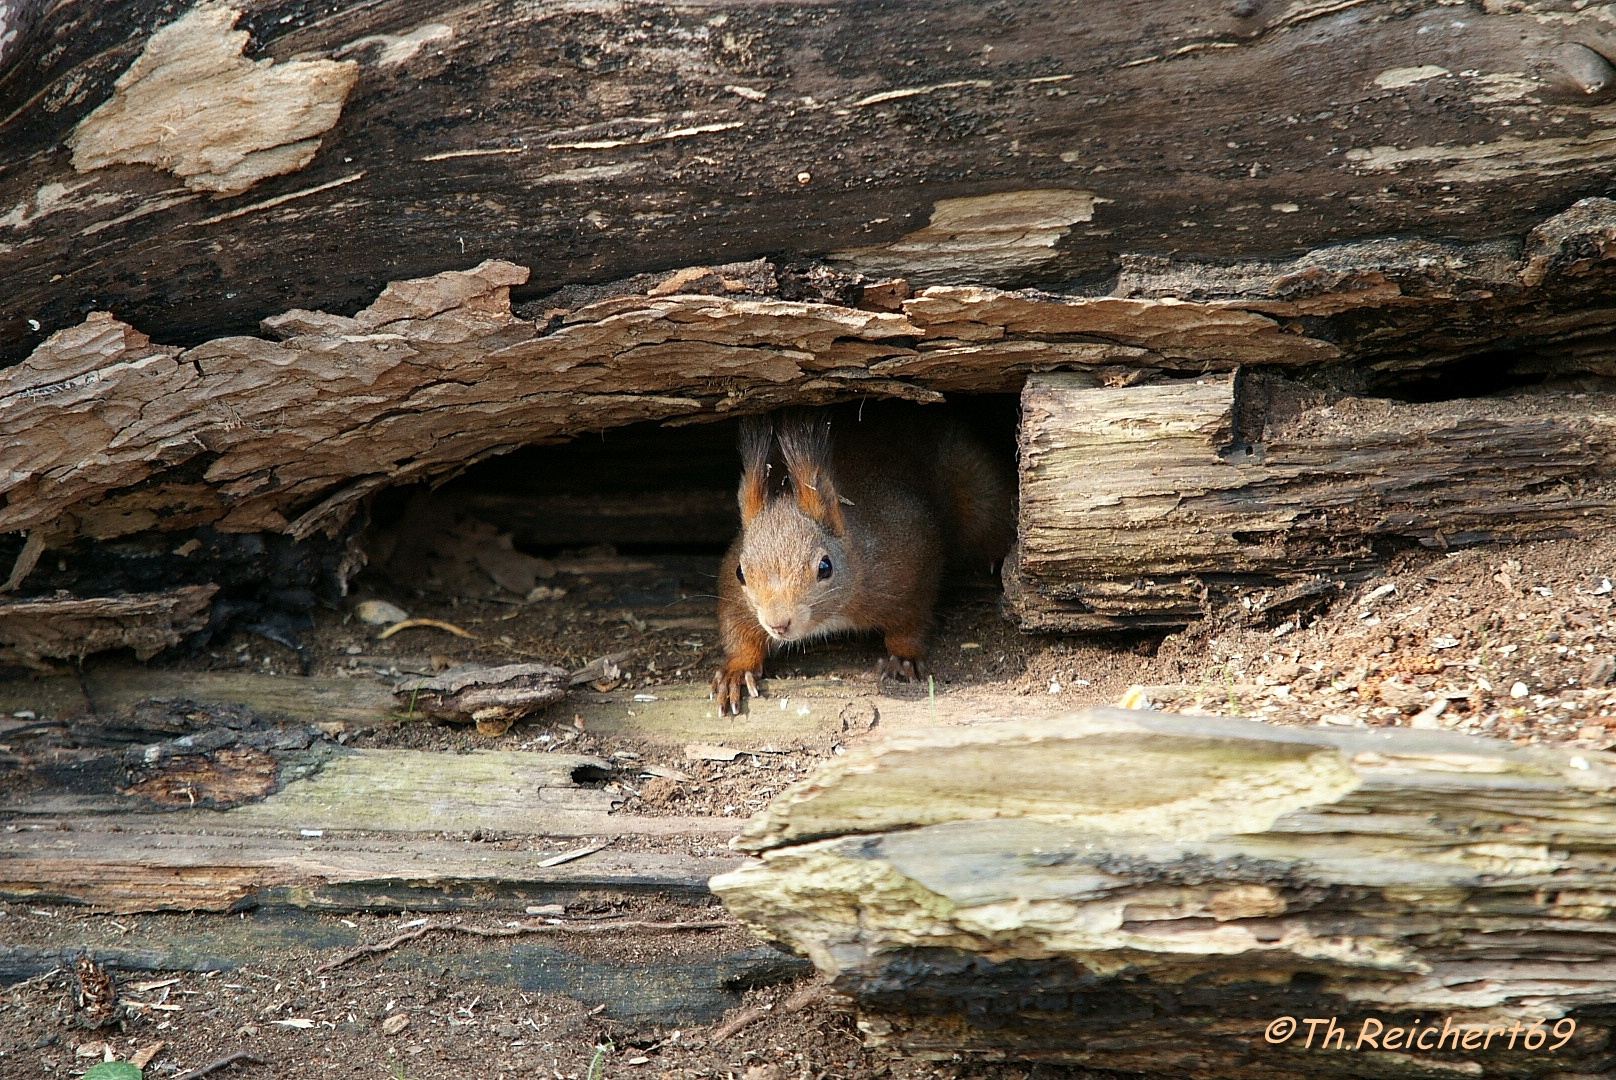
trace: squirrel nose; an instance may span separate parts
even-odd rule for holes
[[[772,624],[770,628],[775,635],[783,637],[789,633],[792,624],[792,620],[788,619],[781,623]]]

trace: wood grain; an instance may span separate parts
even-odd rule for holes
[[[1219,376],[1110,389],[1060,374],[1030,378],[1023,395],[1020,526],[1017,554],[1007,578],[1013,609],[1026,629],[1090,629],[1181,625],[1222,605],[1241,590],[1360,575],[1380,565],[1396,543],[1446,549],[1485,543],[1598,535],[1611,527],[1616,479],[1616,397],[1567,390],[1421,404],[1345,396],[1247,377]]]
[[[1265,1025],[1279,1017],[1337,1017],[1350,1049],[1366,1015],[1385,1025],[1494,1025],[1576,1018],[1576,1039],[1556,1050],[1477,1053],[1474,1045],[1441,1055],[1442,1068],[1481,1077],[1608,1069],[1608,1007],[1616,994],[1608,920],[1616,890],[1616,755],[1531,747],[1446,733],[1279,728],[1237,719],[1100,710],[1049,720],[908,733],[851,752],[785,792],[748,826],[741,843],[760,857],[711,883],[728,907],[757,931],[809,956],[837,989],[858,999],[868,1043],[925,1058],[1050,1061],[1153,1076],[1410,1078],[1431,1073],[1425,1055],[1306,1051],[1301,1040],[1265,1043]]]

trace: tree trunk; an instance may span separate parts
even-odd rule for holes
[[[1030,378],[1022,397],[1020,537],[1010,573],[1010,606],[1025,630],[1083,630],[1182,626],[1246,591],[1357,579],[1378,567],[1398,544],[1446,549],[1497,541],[1597,536],[1616,524],[1611,495],[1616,479],[1616,396],[1567,390],[1418,404],[1339,395],[1255,377],[1220,376],[1105,389],[1081,373]],[[1314,588],[1318,600],[1334,589]]]
[[[1411,729],[1356,732],[1276,728],[1241,720],[1107,710],[1053,720],[914,732],[856,750],[782,793],[736,842],[759,858],[711,882],[728,907],[758,932],[805,954],[859,1005],[868,1042],[930,1059],[1057,1061],[1154,1076],[1267,1078],[1586,1075],[1610,1070],[1609,1012],[1616,990],[1609,932],[1616,756],[1533,748]]]

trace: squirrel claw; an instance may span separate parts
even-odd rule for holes
[[[719,716],[729,715],[736,716],[741,715],[743,702],[747,696],[754,697],[761,696],[756,684],[756,672],[746,671],[737,673],[724,669],[717,672],[713,680],[711,696],[717,700]]]
[[[876,672],[878,682],[889,678],[916,681],[926,673],[925,663],[916,659],[889,655],[878,666]]]

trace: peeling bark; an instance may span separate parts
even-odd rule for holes
[[[54,597],[0,602],[0,661],[36,665],[44,658],[80,658],[100,650],[131,648],[139,659],[147,659],[207,626],[210,601],[218,590],[214,585],[186,586],[163,593],[86,598]]]

